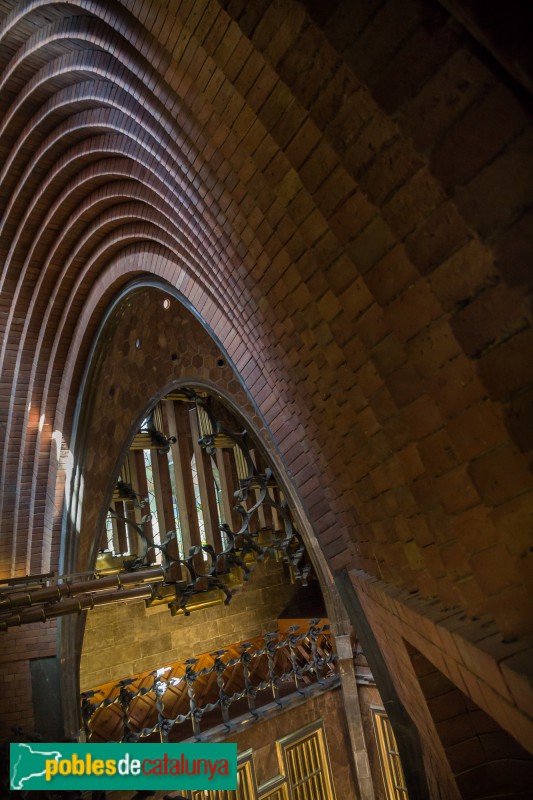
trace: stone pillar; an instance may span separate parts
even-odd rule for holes
[[[367,750],[364,738],[362,720],[353,657],[353,652],[349,635],[336,635],[335,638],[339,669],[347,724],[349,732],[360,795],[361,800],[374,800],[375,796]]]

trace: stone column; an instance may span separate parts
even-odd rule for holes
[[[367,750],[363,732],[363,727],[353,657],[352,647],[349,635],[336,635],[335,639],[346,718],[352,748],[357,779],[361,800],[374,800],[375,796]]]

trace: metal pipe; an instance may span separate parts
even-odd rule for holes
[[[53,579],[56,574],[52,572],[46,573],[3,579],[0,580],[0,596],[7,592],[25,589],[30,585],[34,587],[38,583],[42,584],[48,580]]]
[[[118,588],[155,581],[164,577],[164,572],[161,566],[134,572],[124,572],[109,576],[71,583],[67,581],[43,588],[28,589],[24,592],[17,590],[0,601],[0,613],[18,608],[24,608],[42,603],[58,601],[65,597],[69,597],[90,592],[102,592],[110,588]]]
[[[16,627],[27,623],[42,622],[72,613],[81,613],[86,610],[90,610],[97,606],[114,603],[143,599],[152,599],[156,590],[150,583],[143,586],[133,587],[125,589],[115,589],[97,594],[81,594],[75,597],[64,599],[60,602],[45,607],[41,606],[24,610],[22,612],[0,620],[0,631],[5,631],[10,627]]]

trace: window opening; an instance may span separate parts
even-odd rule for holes
[[[192,791],[191,796],[192,800],[256,800],[255,782],[253,778],[253,770],[250,756],[250,758],[238,765],[237,776],[237,790],[204,790]]]
[[[289,793],[294,800],[334,800],[335,796],[330,772],[329,761],[322,723],[308,730],[302,735],[302,731],[292,735],[281,741],[281,746],[286,767],[286,773],[289,789]]]
[[[408,794],[402,767],[398,750],[391,723],[384,709],[372,707],[372,715],[378,748],[378,751],[387,800],[407,800]]]
[[[106,535],[107,545],[106,549],[112,552],[115,552],[114,531],[113,520],[109,511],[106,517]]]
[[[261,795],[261,800],[289,800],[288,794],[288,790],[286,784],[283,784],[278,787],[274,789],[267,794]]]

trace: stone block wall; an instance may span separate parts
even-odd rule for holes
[[[144,602],[102,606],[87,615],[80,668],[80,687],[82,691],[90,688],[154,669],[224,647],[275,630],[277,618],[293,595],[294,587],[285,573],[281,563],[272,562],[258,564],[250,579],[234,597],[229,606],[220,605],[192,612],[188,618],[182,615],[172,617],[166,605],[146,608]]]

